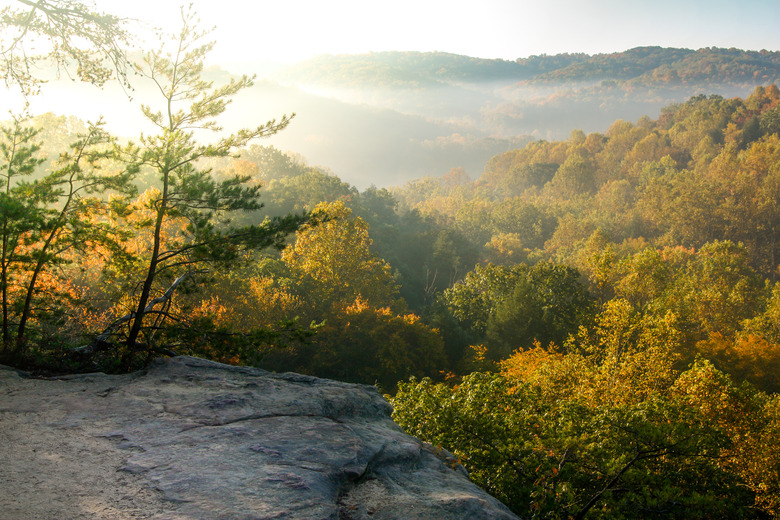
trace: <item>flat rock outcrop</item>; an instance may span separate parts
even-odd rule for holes
[[[173,520],[293,519],[297,520],[428,519],[516,519],[514,514],[469,481],[460,467],[402,431],[390,418],[390,405],[372,388],[293,374],[275,374],[252,368],[234,367],[189,357],[158,360],[145,371],[126,375],[90,374],[38,380],[0,366],[0,518],[7,520],[140,519]]]

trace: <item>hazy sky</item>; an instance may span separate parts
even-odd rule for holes
[[[257,61],[283,62],[306,59],[317,54],[359,53],[393,50],[441,51],[485,58],[514,59],[536,54],[570,52],[598,53],[620,51],[638,46],[655,45],[696,49],[710,46],[739,48],[749,50],[780,50],[780,0],[352,0],[195,0],[194,4],[206,24],[218,26],[214,36],[218,44],[211,58],[227,66]],[[97,5],[106,10],[148,20],[152,12],[154,24],[177,24],[180,0],[135,0],[131,2],[97,0]]]

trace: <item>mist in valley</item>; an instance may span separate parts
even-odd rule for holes
[[[512,61],[479,59],[443,53],[392,52],[320,57],[281,68],[268,70],[234,100],[223,120],[225,131],[255,126],[288,113],[297,114],[287,129],[260,143],[289,152],[359,188],[397,186],[421,177],[438,177],[460,167],[473,179],[479,178],[488,159],[537,139],[551,140],[564,139],[574,130],[604,133],[615,120],[635,121],[644,116],[658,118],[661,108],[697,95],[747,96],[756,86],[780,79],[780,52],[746,53],[742,51],[646,48],[613,55],[590,56],[582,54],[532,57]],[[131,91],[113,83],[100,90],[65,79],[45,84],[42,95],[30,99],[33,113],[50,112],[93,120],[103,116],[110,131],[128,140],[151,130],[137,106],[154,98],[153,86],[133,77]],[[213,65],[206,74],[216,85],[229,81],[231,72]],[[711,63],[689,79],[679,76],[697,68],[696,56]],[[18,106],[19,100],[7,99],[5,105]],[[713,70],[711,61],[721,60]]]

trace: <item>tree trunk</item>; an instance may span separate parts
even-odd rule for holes
[[[168,181],[168,172],[165,172],[163,179],[163,188],[157,213],[153,237],[153,245],[147,273],[138,302],[130,330],[126,342],[128,351],[122,357],[121,366],[123,370],[128,370],[133,359],[138,337],[142,329],[144,316],[146,312],[146,307],[150,297],[152,288],[157,272],[161,243],[162,227],[167,209]]]

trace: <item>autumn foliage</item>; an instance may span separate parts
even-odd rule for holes
[[[493,158],[476,181],[457,167],[440,178],[423,178],[395,188],[356,189],[324,170],[250,141],[285,128],[288,116],[202,144],[191,129],[213,130],[230,99],[253,81],[245,77],[217,87],[202,78],[204,56],[211,48],[186,12],[178,53],[147,53],[142,70],[159,86],[163,111],[144,106],[142,112],[159,132],[119,146],[98,124],[85,125],[52,115],[5,122],[0,139],[0,293],[3,362],[36,371],[134,370],[157,355],[193,354],[221,361],[376,385],[392,396],[396,420],[411,433],[454,452],[475,480],[526,518],[764,518],[780,516],[780,240],[780,89],[760,86],[746,99],[702,95],[664,109],[657,120],[617,121],[602,133],[573,132],[566,141],[537,140]],[[622,58],[661,75],[694,76],[697,70],[651,68],[658,51],[649,48]],[[596,74],[608,64],[581,56],[568,56],[559,74]],[[715,60],[723,52],[712,49],[697,56]],[[740,76],[737,63],[726,72]]]

